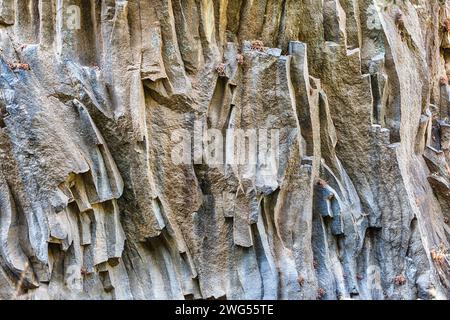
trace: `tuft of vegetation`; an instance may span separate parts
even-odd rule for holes
[[[439,267],[443,268],[447,266],[448,265],[449,255],[447,251],[447,250],[443,244],[442,243],[439,247],[439,248],[431,250],[431,256],[433,260]]]
[[[251,44],[251,50],[263,52],[266,51],[267,48],[265,47],[263,41],[259,40],[253,40]]]
[[[318,268],[318,262],[315,260],[313,260],[313,268],[316,269]]]
[[[324,187],[328,185],[328,182],[327,181],[320,178],[318,179],[316,184],[321,187]]]
[[[319,288],[317,294],[317,299],[322,299],[326,294],[326,290],[323,288]]]
[[[242,65],[244,62],[244,56],[241,54],[237,54],[236,59],[237,63]]]
[[[446,18],[442,23],[441,25],[444,32],[450,33],[450,18]]]
[[[26,63],[20,63],[15,62],[11,63],[8,63],[8,67],[12,70],[14,71],[19,70],[24,70],[28,71],[31,70],[30,65]]]
[[[300,275],[297,279],[297,283],[298,282],[300,286],[303,286],[305,281],[303,277],[301,276]]]
[[[403,13],[400,11],[398,11],[395,15],[395,23],[397,27],[397,28],[402,29],[404,28],[404,20]]]
[[[404,285],[406,282],[406,277],[405,279],[404,275],[397,275],[394,279],[394,281],[395,285],[399,285],[397,286]]]

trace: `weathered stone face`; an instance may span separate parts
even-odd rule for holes
[[[231,0],[114,0],[88,1],[0,0],[0,299],[182,299],[187,298],[280,299],[449,299],[450,177],[449,83],[450,67],[449,4],[436,0],[399,1],[373,0],[273,0],[253,1]]]

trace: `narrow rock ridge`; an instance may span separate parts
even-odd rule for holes
[[[450,4],[443,0],[268,0],[256,1],[234,0],[0,0],[0,299],[450,299],[450,121]],[[255,161],[239,161],[253,150],[236,150],[235,133],[258,142]],[[210,146],[221,146],[211,153]]]

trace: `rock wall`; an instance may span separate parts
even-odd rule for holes
[[[450,4],[443,0],[90,0],[0,0],[0,299],[449,299],[450,181]],[[236,132],[244,133],[244,147],[257,135],[259,144],[256,150],[236,149]],[[257,158],[246,162],[246,151]],[[244,154],[244,161],[227,161]],[[209,153],[211,145],[223,147]],[[188,135],[188,144],[179,142]]]

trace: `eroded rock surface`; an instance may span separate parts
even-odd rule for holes
[[[381,0],[100,0],[0,0],[0,299],[196,299],[200,298],[255,299],[448,299],[450,282],[450,121],[450,3],[438,0],[391,1]],[[235,155],[234,132],[255,133],[277,147],[276,155],[258,145],[256,162],[225,162]],[[180,162],[173,161],[180,144],[173,133],[182,133],[192,138]],[[223,147],[223,153],[210,153],[208,147],[214,141]],[[267,155],[265,163],[258,161],[261,154]]]

